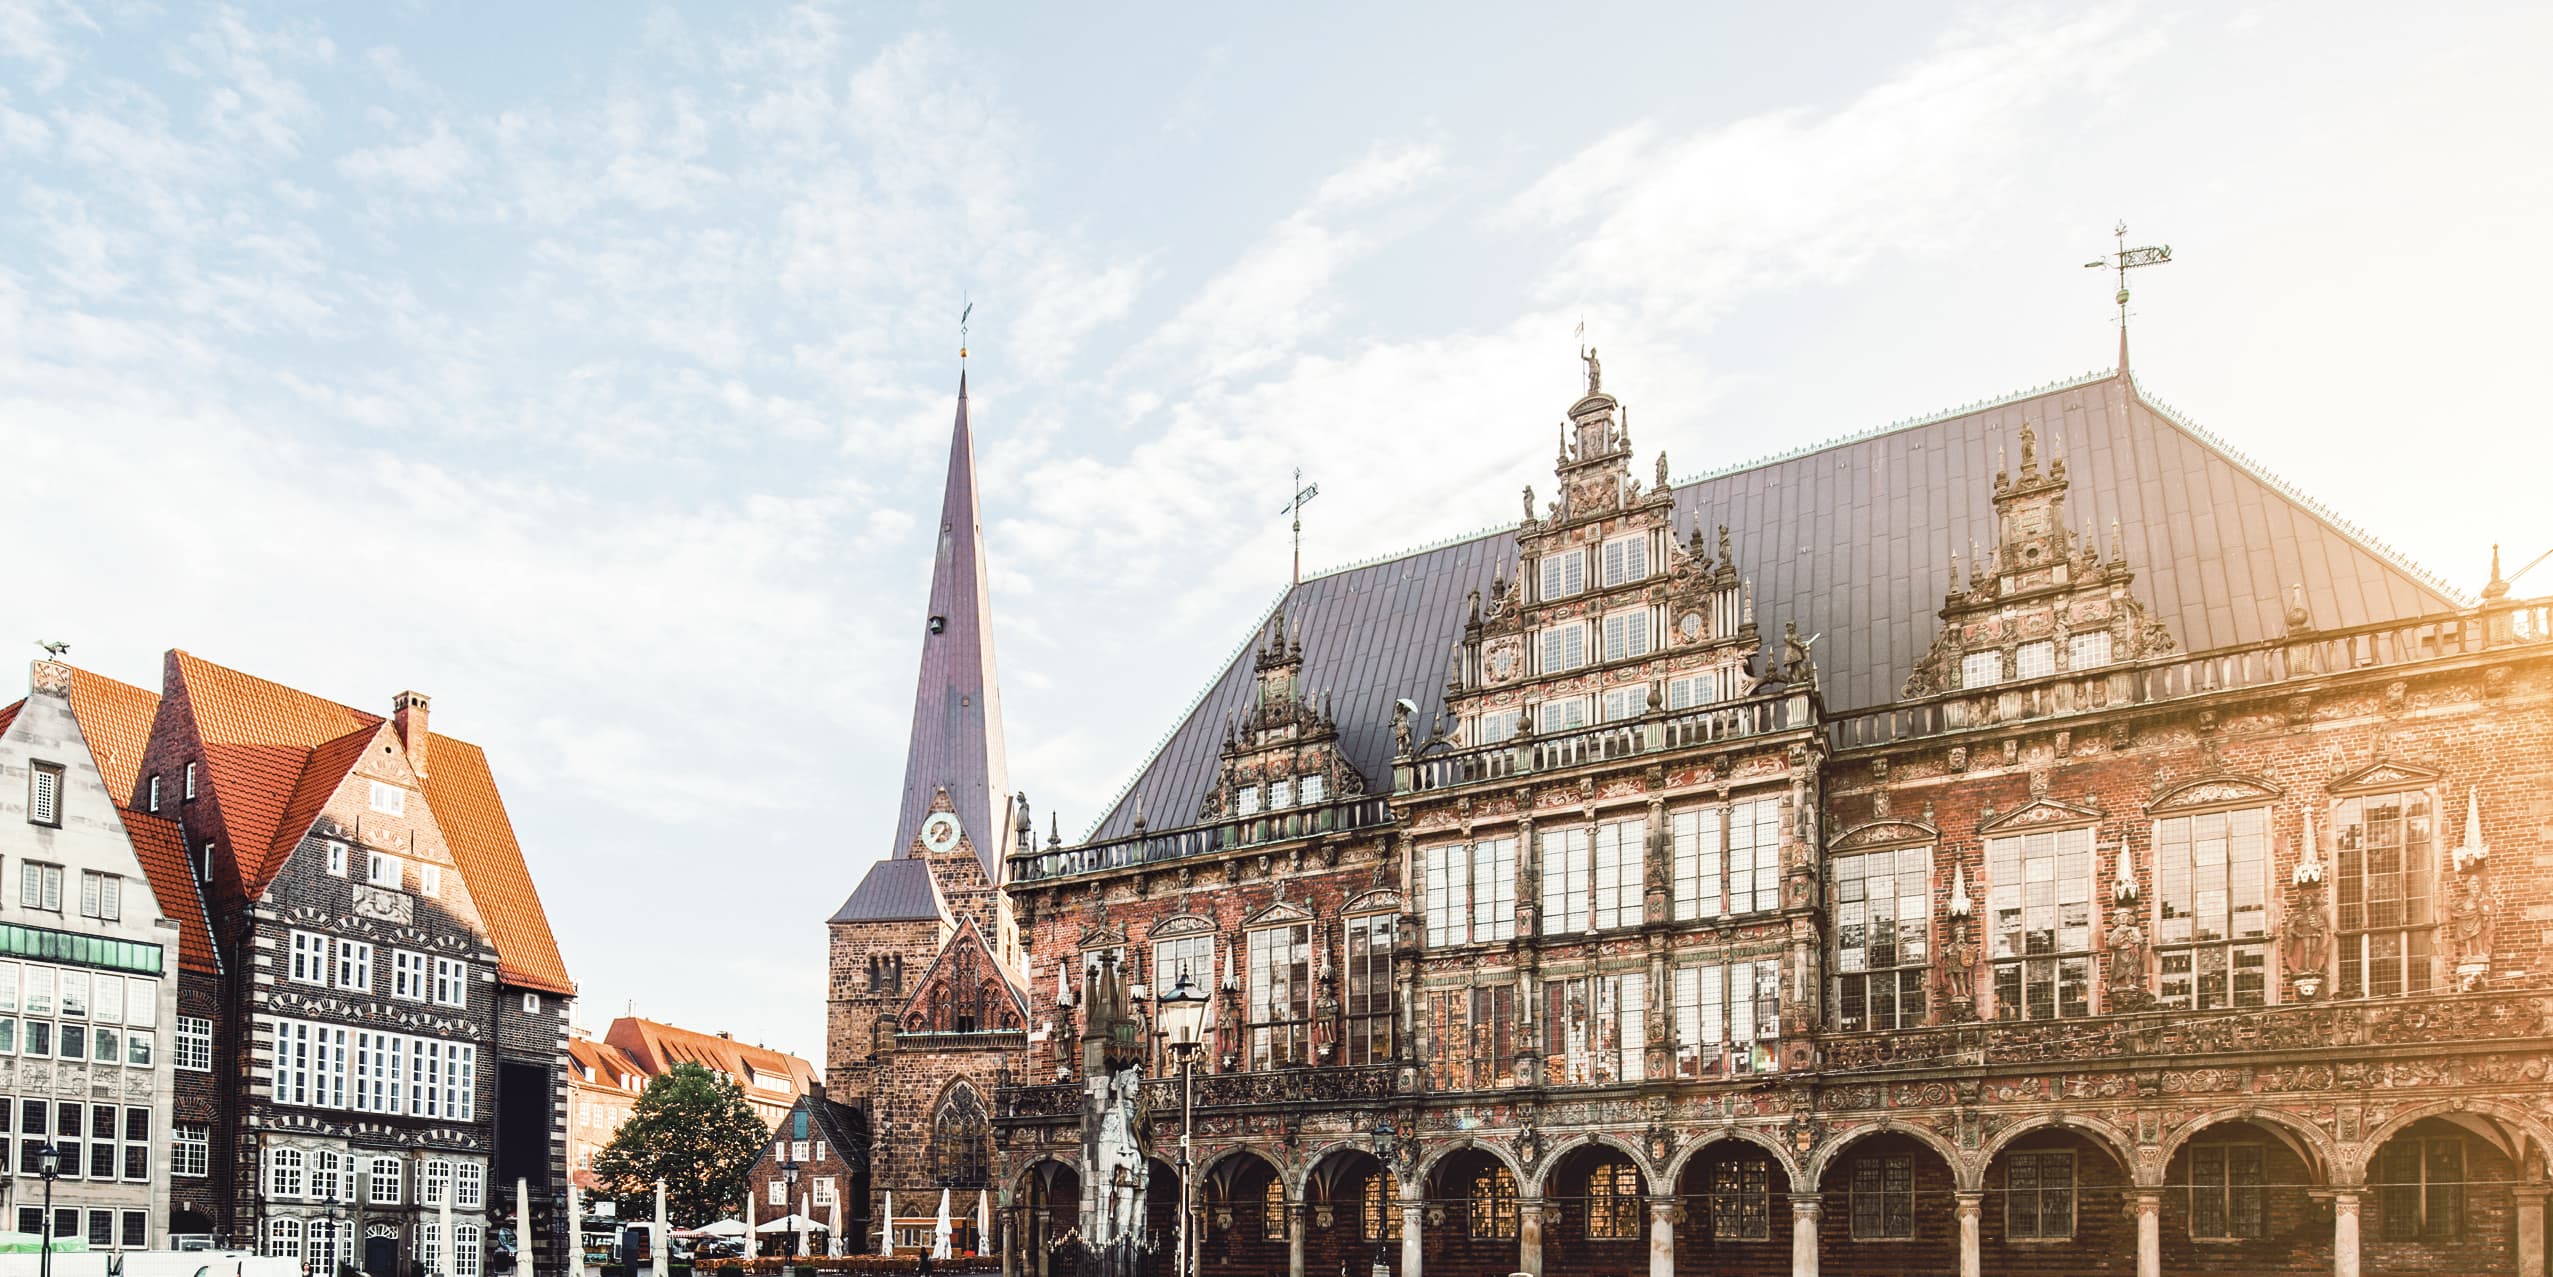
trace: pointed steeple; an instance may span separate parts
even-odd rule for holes
[[[966,376],[961,372],[924,632],[899,821],[890,854],[908,855],[939,793],[943,789],[992,881],[1000,882],[1009,792],[989,601],[988,574],[969,420]]]

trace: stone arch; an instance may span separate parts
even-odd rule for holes
[[[1287,1184],[1291,1194],[1293,1181],[1288,1172],[1285,1159],[1273,1150],[1243,1142],[1231,1144],[1198,1159],[1195,1172],[1200,1185],[1207,1184],[1226,1162],[1243,1157],[1255,1159],[1266,1165],[1279,1182]]]
[[[948,1189],[981,1188],[993,1183],[991,1111],[984,1100],[982,1091],[968,1078],[960,1074],[945,1084],[930,1108],[930,1163],[935,1182]]]
[[[1042,1153],[1023,1165],[1011,1179],[1010,1187],[1015,1199],[1024,1198],[1028,1188],[1043,1167],[1051,1166],[1078,1177],[1080,1169],[1074,1160],[1060,1153]]]
[[[2149,1174],[2137,1154],[2136,1142],[2130,1133],[2102,1118],[2076,1114],[2048,1113],[2026,1118],[1997,1133],[1985,1142],[1975,1158],[1975,1170],[1980,1183],[1996,1157],[2022,1137],[2040,1131],[2057,1130],[2082,1135],[2109,1153],[2136,1186],[2143,1188],[2160,1186],[2162,1171],[2158,1165]]]
[[[1352,1137],[1327,1142],[1319,1145],[1302,1158],[1288,1182],[1288,1193],[1302,1200],[1309,1200],[1309,1187],[1314,1174],[1324,1162],[1340,1154],[1358,1154],[1383,1166],[1386,1171],[1398,1176],[1397,1170],[1374,1154],[1369,1144]]]
[[[1821,1144],[1801,1169],[1806,1192],[1820,1192],[1826,1174],[1840,1154],[1862,1140],[1882,1134],[1903,1135],[1924,1146],[1940,1158],[1950,1170],[1956,1187],[1963,1191],[1977,1191],[1983,1174],[1945,1138],[1926,1126],[1885,1118],[1852,1129]]]
[[[1542,1158],[1529,1180],[1520,1179],[1521,1192],[1534,1196],[1544,1195],[1551,1172],[1570,1156],[1589,1147],[1604,1147],[1623,1154],[1641,1174],[1645,1193],[1654,1195],[1658,1192],[1656,1172],[1641,1151],[1627,1141],[1605,1133],[1595,1132],[1578,1135],[1553,1149]]]
[[[1509,1171],[1520,1187],[1530,1182],[1532,1178],[1511,1152],[1498,1141],[1466,1137],[1435,1145],[1421,1154],[1414,1176],[1417,1183],[1424,1185],[1431,1182],[1438,1168],[1448,1158],[1463,1151],[1478,1151],[1488,1156]]]
[[[1790,1183],[1792,1192],[1814,1191],[1813,1186],[1803,1188],[1801,1178],[1803,1168],[1786,1145],[1769,1133],[1748,1128],[1730,1127],[1709,1132],[1676,1155],[1663,1171],[1663,1181],[1669,1192],[1680,1182],[1687,1167],[1710,1148],[1720,1143],[1735,1142],[1749,1144],[1770,1154]]]
[[[2531,1164],[2538,1170],[2553,1169],[2553,1143],[2542,1120],[2522,1109],[2499,1101],[2470,1098],[2450,1098],[2431,1101],[2409,1107],[2368,1132],[2345,1167],[2351,1182],[2366,1183],[2368,1165],[2385,1143],[2415,1123],[2428,1118],[2443,1118],[2492,1143],[2524,1172]],[[2488,1119],[2486,1125],[2476,1125],[2474,1118]]]
[[[2342,1161],[2328,1134],[2303,1119],[2276,1109],[2247,1106],[2210,1110],[2166,1135],[2161,1145],[2154,1172],[2158,1183],[2182,1147],[2198,1134],[2218,1125],[2247,1122],[2260,1126],[2285,1142],[2326,1185],[2330,1184]]]

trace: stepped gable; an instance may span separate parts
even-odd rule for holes
[[[2333,629],[2455,610],[2465,605],[2441,586],[2146,399],[2116,373],[2098,373],[2035,392],[1727,470],[1676,485],[1676,527],[1727,527],[1764,633],[1778,633],[1786,620],[1815,636],[1820,685],[1831,713],[1886,706],[1935,641],[1951,561],[1995,540],[1994,478],[2025,420],[2071,469],[2070,515],[2108,546],[2115,521],[2142,605],[2190,652],[2279,637],[2290,587],[2300,583],[2316,623]],[[1278,613],[1301,625],[1304,683],[1334,712],[1346,760],[1368,776],[1389,776],[1394,700],[1412,699],[1422,729],[1443,707],[1449,656],[1466,620],[1466,594],[1517,572],[1515,531],[1506,529],[1313,577],[1290,590],[1249,628],[1254,639]],[[1092,840],[1131,834],[1138,813],[1195,813],[1215,781],[1225,718],[1247,712],[1255,692],[1253,644],[1246,641],[1091,831]],[[1693,446],[1671,430],[1651,444]]]

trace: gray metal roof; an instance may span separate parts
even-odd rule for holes
[[[891,857],[877,861],[829,922],[869,922],[935,920],[946,915],[942,899],[927,862],[916,858]]]
[[[2115,519],[2136,577],[2132,590],[2187,651],[2259,640],[2280,634],[2289,585],[2301,583],[2316,625],[2337,628],[2461,608],[2448,589],[2131,389],[2129,381],[2104,372],[2053,387],[1686,481],[1677,487],[1677,526],[1728,524],[1738,569],[1754,582],[1758,626],[1769,636],[1794,619],[1804,634],[1824,634],[1815,651],[1830,712],[1885,706],[1936,635],[1952,557],[1993,541],[1992,481],[1998,457],[2027,418],[2070,467],[2069,522],[2094,525],[2105,549]],[[1334,697],[1345,754],[1376,788],[1389,783],[1390,710],[1397,697],[1416,701],[1422,725],[1441,708],[1450,651],[1465,619],[1466,593],[1516,569],[1515,533],[1504,530],[1315,577],[1290,590],[1276,606],[1303,626],[1304,687]],[[1189,823],[1213,777],[1225,714],[1247,706],[1254,679],[1246,642],[1091,832],[1094,840],[1129,833],[1138,797],[1153,828]],[[1684,452],[1687,439],[1638,439],[1647,448]]]

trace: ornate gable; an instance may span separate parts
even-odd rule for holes
[[[2170,788],[2147,807],[2148,814],[2161,815],[2224,806],[2261,804],[2283,797],[2285,790],[2265,780],[2233,775],[2217,775],[2195,779]]]
[[[2094,808],[2042,797],[2008,813],[1993,815],[1979,825],[1980,835],[2012,832],[2033,828],[2098,822],[2101,814]]]
[[[1228,716],[1216,779],[1202,802],[1196,819],[1203,823],[1277,813],[1292,808],[1312,808],[1366,793],[1365,777],[1349,763],[1340,747],[1335,707],[1302,687],[1303,660],[1300,622],[1281,616],[1273,619],[1255,661],[1257,696],[1245,714]]]
[[[1242,924],[1244,928],[1285,923],[1311,921],[1313,916],[1305,907],[1292,902],[1280,900],[1272,902],[1246,917]]]
[[[1011,983],[971,918],[964,918],[915,988],[902,1013],[901,1024],[905,1033],[956,1033],[1025,1031],[1028,1011],[1023,993]]]
[[[2089,524],[2079,536],[2066,525],[2065,503],[2070,485],[2063,456],[2053,458],[2044,473],[2038,465],[2036,430],[2025,420],[2019,432],[2021,467],[2017,477],[1998,466],[1992,500],[1996,517],[1996,541],[1981,555],[1972,541],[1965,579],[1954,552],[1940,635],[1906,678],[1901,694],[1909,698],[1956,690],[1979,690],[2003,683],[2131,662],[2176,650],[2176,642],[2160,620],[2150,617],[2129,588],[2135,576],[2126,565],[2122,540],[2114,524],[2108,556],[2101,555]]]

